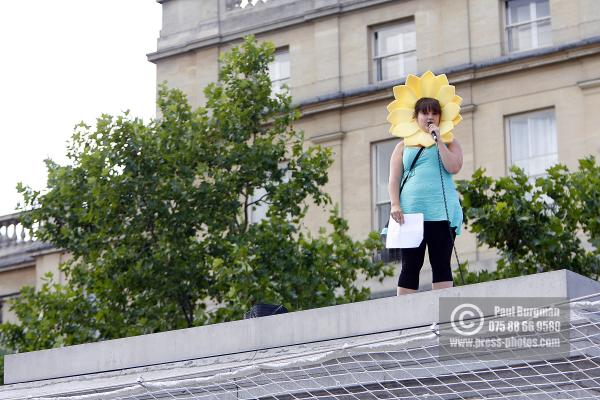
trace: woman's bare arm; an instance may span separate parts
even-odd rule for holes
[[[457,139],[454,139],[450,144],[444,145],[438,138],[436,141],[438,145],[439,152],[442,163],[447,172],[451,174],[455,174],[459,172],[462,167],[463,161],[463,156],[462,149]],[[440,138],[440,130],[438,126],[434,124],[429,124],[428,129],[429,133],[435,132],[435,137]]]
[[[463,161],[463,156],[462,149],[458,141],[455,138],[452,142],[445,145],[438,142],[438,147],[441,160],[444,167],[450,174],[455,174],[459,172],[462,167]]]
[[[402,211],[400,207],[399,188],[403,173],[403,164],[402,160],[403,158],[404,142],[402,141],[397,144],[392,154],[390,161],[390,166],[388,190],[391,204],[391,217],[397,222],[401,224],[404,222],[404,219]]]

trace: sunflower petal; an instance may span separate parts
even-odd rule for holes
[[[446,75],[445,74],[441,74],[436,77],[437,82],[438,80],[440,84],[440,87],[444,86],[449,85],[449,82]]]
[[[417,99],[421,97],[420,80],[421,80],[419,77],[412,74],[409,74],[406,79],[406,81],[405,86],[409,87],[414,94]]]
[[[421,96],[424,97],[434,97],[436,93],[433,93],[433,89],[435,80],[435,75],[430,71],[426,71],[421,77]]]
[[[459,114],[460,110],[460,106],[455,103],[451,102],[447,104],[442,108],[442,112],[441,121],[452,121]]]
[[[390,112],[391,112],[395,109],[401,107],[401,105],[399,101],[397,100],[393,100],[393,101],[389,103],[386,107],[387,111]]]
[[[435,143],[431,135],[420,130],[417,134],[411,136],[404,139],[405,146],[416,146],[421,145],[426,147],[430,147]]]
[[[440,127],[440,134],[442,135],[446,133],[451,131],[454,127],[454,125],[452,121],[442,121],[440,124],[439,129]]]
[[[432,86],[431,92],[431,96],[430,97],[436,98],[437,95],[441,87],[446,86],[448,85],[448,81],[446,76],[443,74],[441,75],[437,76],[434,78],[434,82]]]
[[[405,138],[404,141],[404,145],[407,146],[415,146],[419,144],[419,143],[418,139],[414,136],[410,136],[412,137]]]
[[[437,93],[436,97],[440,103],[440,104],[443,108],[447,103],[451,101],[455,95],[455,87],[450,85],[446,85],[441,87]]]
[[[417,100],[416,96],[414,94],[411,89],[404,85],[398,85],[393,88],[394,97],[398,101],[401,106],[408,108],[413,108]]]
[[[439,101],[442,108],[440,127],[441,139],[448,144],[454,137],[452,131],[457,124],[461,122],[460,107],[463,101],[461,97],[456,95],[456,90],[454,86],[449,84],[447,76],[443,74],[437,76],[430,71],[426,71],[420,77],[411,74],[407,76],[405,84],[394,87],[393,90],[395,99],[387,105],[388,114],[387,119],[391,125],[389,130],[392,135],[404,138],[405,145],[414,146],[420,145],[429,147],[434,144],[432,136],[426,132],[422,131],[413,117],[415,104],[417,100],[424,97],[435,98]]]
[[[386,109],[389,111],[387,112],[392,112],[393,110],[401,107],[401,105],[399,101],[397,100],[395,100],[391,102],[386,106]]]
[[[404,122],[394,126],[391,132],[393,134],[392,135],[405,138],[412,135],[419,130],[419,128],[418,124],[414,121],[410,122]]]
[[[413,116],[414,112],[413,109],[405,108],[397,108],[388,114],[387,121],[391,123],[392,125],[396,125],[402,122],[409,122],[413,120]]]

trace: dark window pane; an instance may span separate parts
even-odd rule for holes
[[[381,231],[385,226],[385,225],[389,220],[391,208],[391,204],[389,203],[385,203],[377,206],[377,214],[378,223],[377,228],[378,232],[382,232]]]

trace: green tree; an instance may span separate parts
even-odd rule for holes
[[[22,323],[0,325],[0,337],[4,345],[18,352],[195,326],[240,318],[256,302],[281,303],[293,311],[367,299],[370,291],[354,286],[359,275],[371,279],[391,274],[391,269],[371,259],[372,252],[380,246],[378,235],[373,233],[363,241],[354,241],[348,234],[348,227],[335,208],[330,210],[329,227],[312,236],[301,227],[309,204],[331,209],[331,198],[322,190],[332,158],[329,149],[304,146],[303,134],[292,127],[299,115],[288,93],[272,95],[268,67],[273,58],[273,44],[258,44],[252,37],[223,56],[218,82],[205,88],[206,106],[192,110],[182,92],[161,86],[158,97],[159,118],[148,123],[128,115],[99,117],[95,129],[83,124],[76,129],[67,151],[69,165],[61,166],[48,160],[48,191],[42,192],[20,185],[25,207],[24,225],[37,227],[37,238],[62,248],[72,256],[61,268],[68,278],[68,285],[63,287],[48,281],[39,292],[26,288],[12,306]],[[250,223],[249,210],[262,204],[268,205],[267,218],[257,223]]]
[[[472,232],[476,233],[478,242],[497,249],[500,257],[497,264],[497,270],[466,274],[466,266],[462,266],[465,283],[471,283],[561,269],[567,269],[598,280],[600,269],[600,168],[593,156],[579,161],[579,169],[572,173],[563,165],[559,164],[548,169],[547,174],[532,181],[518,167],[512,167],[509,176],[494,179],[486,175],[484,170],[478,169],[469,181],[458,182],[458,189],[461,194],[466,220]],[[457,274],[455,282],[459,282]]]
[[[6,350],[0,347],[0,385],[4,384],[4,355],[7,354]]]

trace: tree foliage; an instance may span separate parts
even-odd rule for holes
[[[6,350],[0,347],[0,384],[1,386],[4,382],[4,355],[7,354]]]
[[[354,286],[358,277],[379,278],[392,273],[388,267],[372,261],[371,254],[380,244],[376,233],[359,242],[348,236],[348,226],[335,209],[330,210],[329,228],[312,235],[301,227],[309,204],[332,209],[330,197],[322,191],[332,159],[329,149],[304,146],[303,134],[292,127],[299,115],[288,93],[272,95],[268,67],[273,60],[274,46],[249,39],[223,56],[218,82],[205,88],[206,106],[193,110],[182,92],[161,86],[158,97],[159,118],[148,123],[128,115],[99,117],[95,128],[79,124],[68,148],[69,164],[62,166],[48,160],[48,191],[41,192],[22,185],[19,189],[24,198],[25,226],[37,226],[37,238],[67,251],[72,258],[61,267],[69,280],[66,287],[48,281],[39,292],[26,288],[12,306],[22,323],[0,325],[2,343],[17,352],[168,330],[238,319],[256,302],[281,303],[293,311],[366,299],[369,290]],[[251,208],[267,204],[267,217],[258,223],[250,223]]]
[[[471,283],[561,269],[567,269],[598,280],[600,269],[600,168],[593,156],[579,160],[579,169],[571,173],[566,166],[559,164],[548,169],[546,175],[533,180],[528,178],[520,168],[512,167],[509,176],[494,179],[485,175],[484,169],[478,169],[473,175],[471,180],[458,182],[458,189],[462,196],[462,202],[465,212],[465,219],[472,232],[476,233],[478,242],[497,249],[500,257],[497,264],[497,270],[465,274],[465,266],[462,265],[466,283]]]

